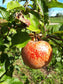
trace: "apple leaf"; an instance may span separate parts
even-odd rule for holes
[[[63,8],[63,3],[61,3],[57,1],[52,1],[47,3],[48,7],[48,8],[59,7],[59,8]]]
[[[3,62],[2,64],[0,61],[0,78],[1,76],[5,71],[5,67]],[[1,61],[1,57],[0,55],[0,59]]]
[[[48,23],[48,8],[47,4],[45,0],[37,0],[37,3],[40,9],[41,16],[42,14],[44,17],[44,22],[45,24]]]
[[[10,1],[9,3],[8,1],[7,8],[8,11],[13,9],[18,8],[24,10],[26,9],[22,6],[16,1]]]
[[[35,5],[39,4],[38,5],[43,16],[43,3],[44,5],[43,0],[37,0],[37,4]]]
[[[48,23],[48,10],[47,1],[45,0],[35,0],[35,3],[34,3],[36,7],[35,9],[37,9],[37,12],[39,8],[40,13],[43,17],[42,18],[42,22],[43,20],[45,24]]]
[[[21,48],[25,46],[28,42],[30,39],[30,38],[27,32],[19,32],[17,33],[13,36],[11,42],[12,40],[12,46],[15,47],[16,45],[17,48]]]
[[[16,78],[12,78],[11,80],[10,78],[9,84],[23,84],[20,80]]]
[[[12,78],[8,76],[4,75],[6,76],[3,76],[2,81],[1,79],[0,84],[24,84],[17,78],[12,77],[14,78]],[[5,81],[4,82],[4,80],[5,80]]]
[[[39,25],[39,20],[35,15],[30,13],[30,19],[29,17],[30,22],[30,26],[26,28],[34,32],[40,32]]]
[[[4,43],[2,38],[0,38],[0,45],[4,45],[2,44]]]
[[[54,34],[61,35],[63,35],[63,31],[56,31],[58,32],[54,32]]]
[[[8,11],[5,11],[7,10],[3,7],[0,7],[0,14],[1,14],[3,18],[7,20],[8,19],[10,15]]]

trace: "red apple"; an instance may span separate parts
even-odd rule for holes
[[[30,67],[30,68],[37,69],[41,68],[49,63],[52,57],[52,49],[49,43],[45,41],[35,41],[37,42],[33,41],[29,41],[25,47],[23,48],[22,49],[22,56],[24,63]]]

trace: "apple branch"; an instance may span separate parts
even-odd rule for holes
[[[24,5],[24,6],[26,9],[29,4],[30,0],[26,0],[25,4]]]

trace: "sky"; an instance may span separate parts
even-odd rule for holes
[[[62,13],[63,15],[63,8],[50,8],[49,11],[49,16],[56,16],[57,13]],[[2,0],[0,0],[0,6],[7,8],[6,7],[6,6],[9,1],[12,1],[10,0],[6,0],[4,4],[2,4]],[[63,0],[58,0],[58,1],[63,3]],[[23,4],[24,2],[23,1],[19,4]]]
[[[56,16],[57,13],[62,13],[63,15],[63,8],[50,8],[49,11],[49,16]],[[59,2],[63,3],[63,0],[58,0]]]

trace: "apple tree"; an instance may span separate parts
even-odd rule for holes
[[[4,84],[24,84],[21,81],[16,78],[11,77],[13,76],[14,69],[15,67],[14,62],[18,59],[20,59],[21,55],[21,49],[26,46],[26,45],[31,39],[35,41],[37,40],[38,41],[42,40],[46,41],[51,45],[53,50],[53,54],[52,59],[48,67],[52,67],[57,70],[60,71],[62,71],[62,66],[63,62],[62,57],[63,59],[63,24],[55,25],[56,26],[49,25],[50,21],[49,20],[48,12],[49,8],[58,7],[63,8],[63,3],[61,3],[56,0],[11,0],[13,1],[8,2],[7,4],[7,8],[1,7],[0,5],[0,13],[2,16],[1,18],[6,21],[0,22],[0,83],[2,84],[6,83]],[[24,3],[23,5],[19,4],[23,1]],[[5,3],[5,0],[2,0],[3,3]]]

